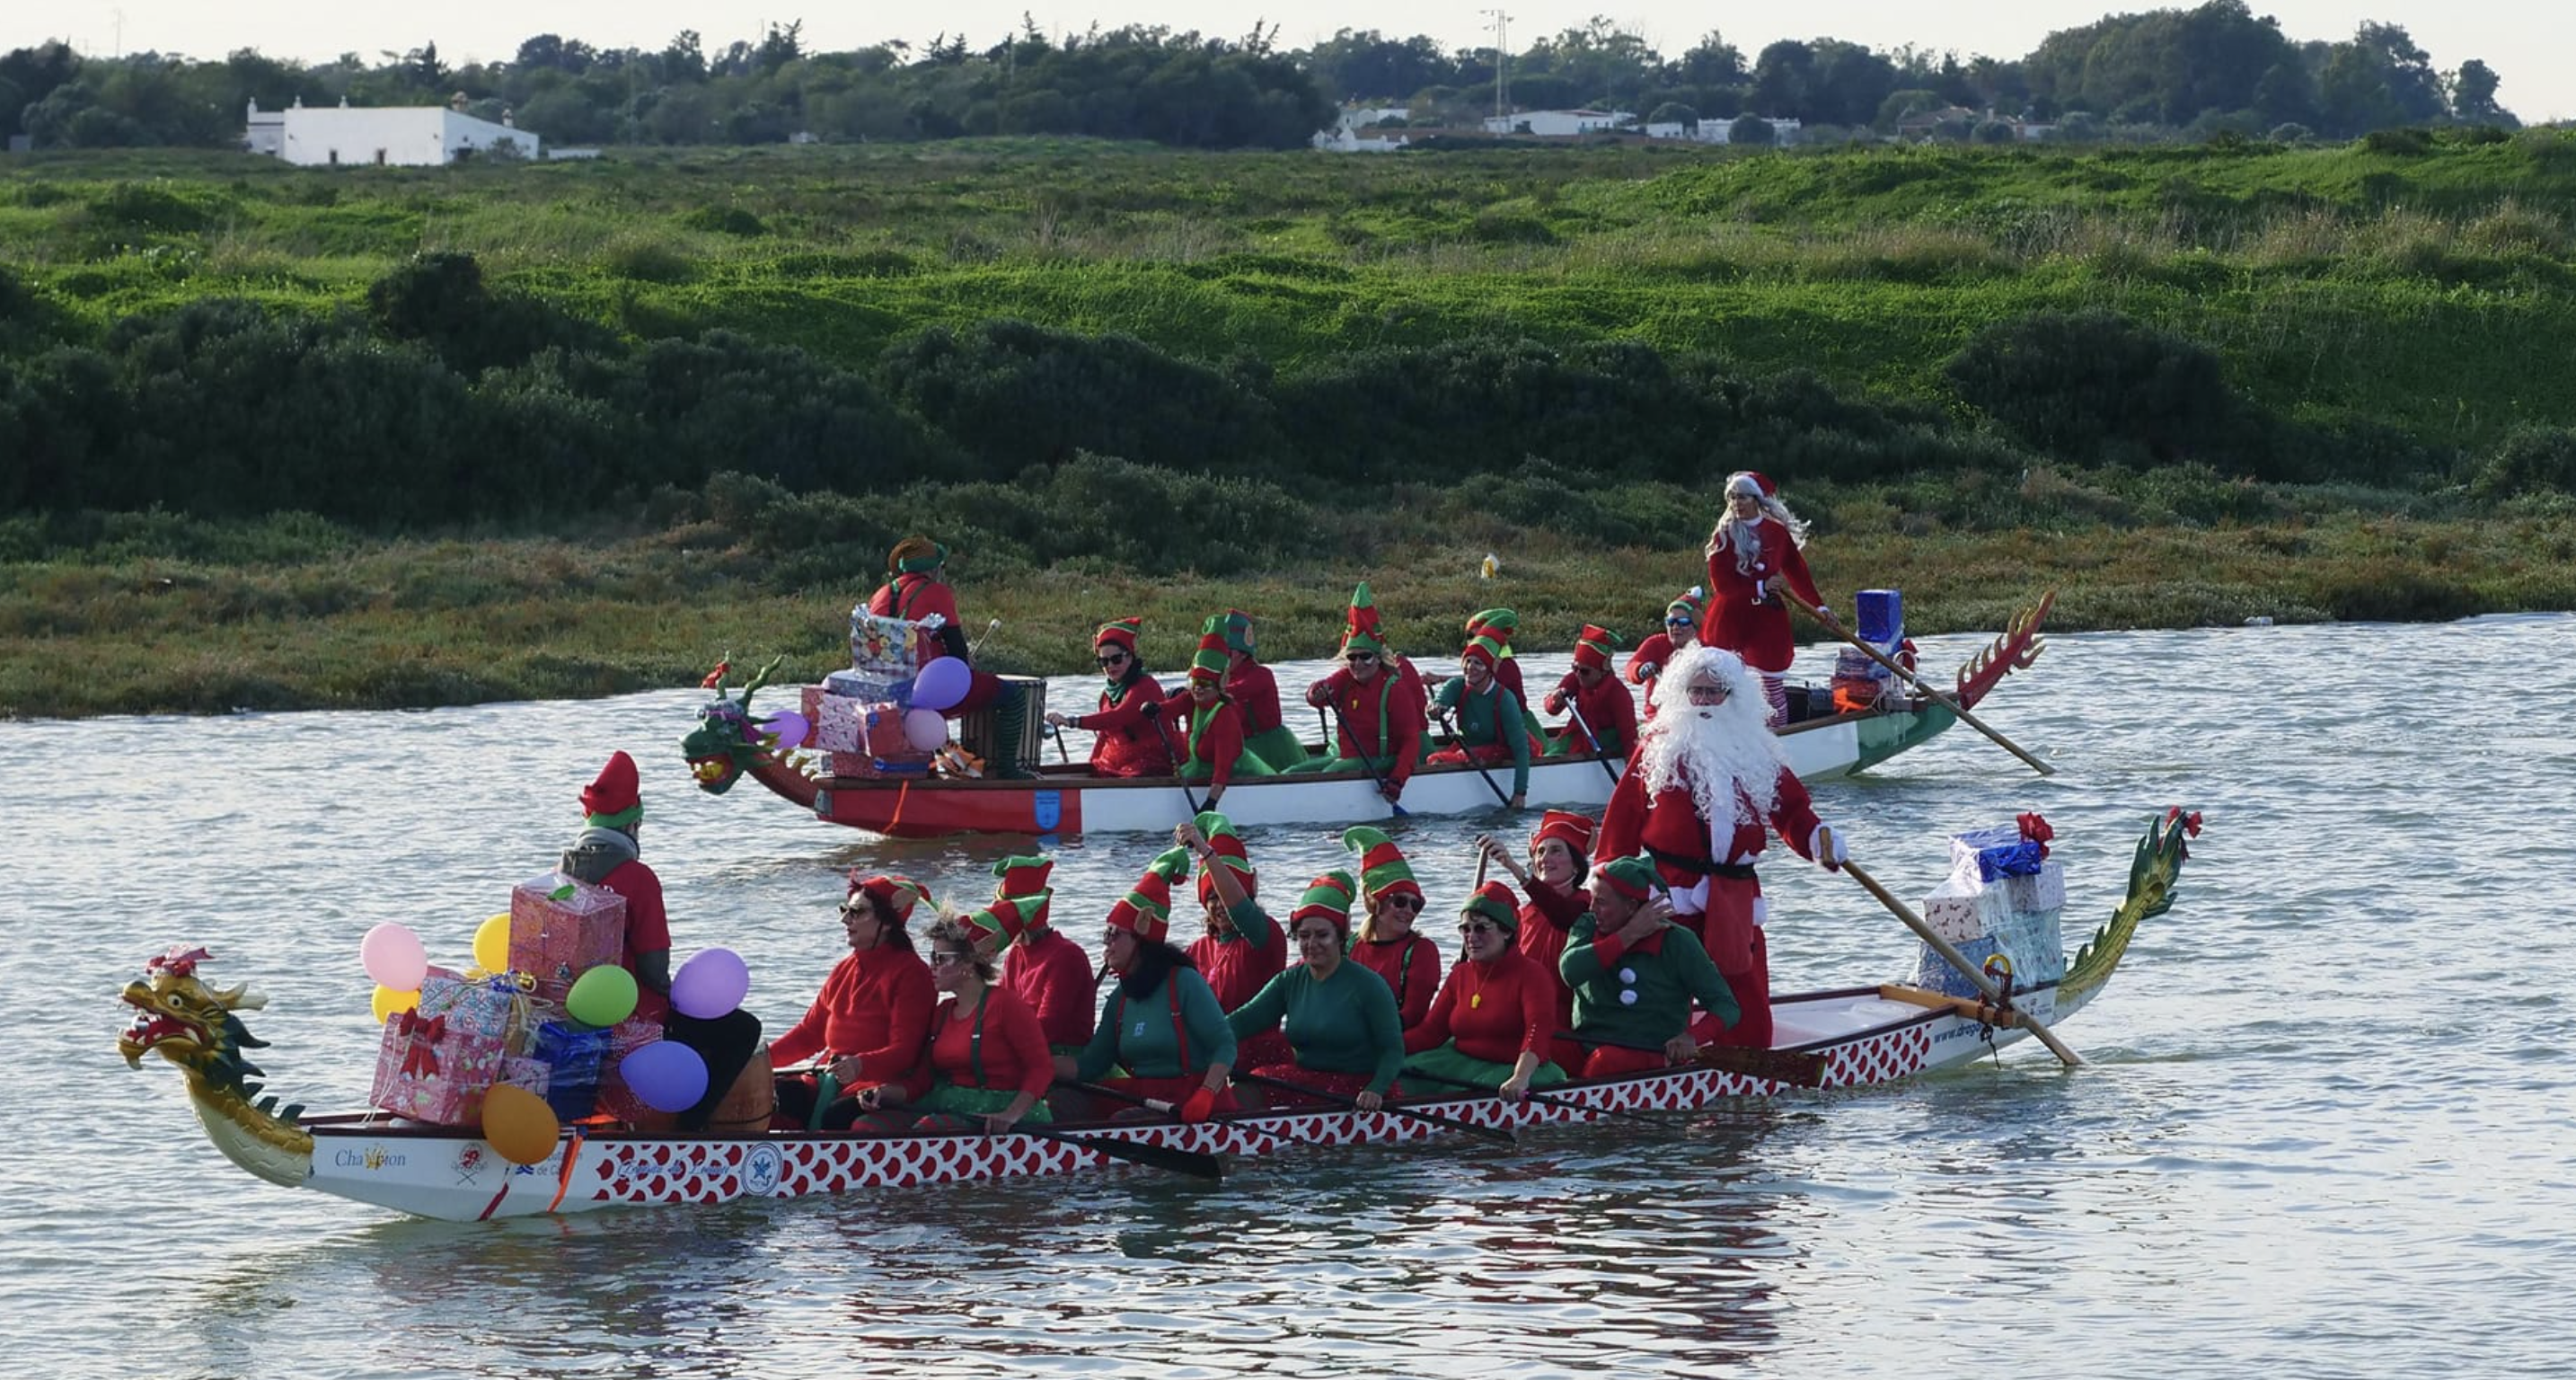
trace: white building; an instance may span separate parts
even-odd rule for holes
[[[518,156],[532,159],[544,156],[540,139],[530,132],[475,118],[446,107],[305,108],[300,101],[285,111],[262,112],[254,101],[249,103],[244,148],[303,166],[373,165],[438,166],[511,144]]]
[[[1731,142],[1732,119],[1717,119],[1702,117],[1695,129],[1678,122],[1657,122],[1643,126],[1643,132],[1650,138],[1681,139],[1704,143],[1727,144]],[[1802,123],[1799,119],[1763,117],[1763,121],[1772,128],[1775,144],[1784,145],[1797,142]]]
[[[1488,117],[1483,121],[1484,130],[1491,134],[1525,133],[1545,137],[1563,137],[1625,128],[1633,125],[1637,119],[1633,112],[1577,109],[1520,112],[1504,116]]]

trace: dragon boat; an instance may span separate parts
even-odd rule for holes
[[[1023,779],[936,773],[890,778],[853,778],[832,774],[829,755],[783,747],[751,709],[751,696],[766,685],[765,671],[731,692],[721,686],[681,745],[700,789],[722,795],[746,776],[818,820],[892,837],[932,837],[969,833],[1039,836],[1128,831],[1160,832],[1197,812],[1196,792],[1175,777],[1107,778],[1092,776],[1084,764],[1043,764],[1028,747]],[[1932,739],[1958,720],[1954,707],[1972,711],[2012,670],[2029,668],[2045,644],[2039,630],[2054,593],[2013,617],[2005,630],[1957,671],[1950,703],[1916,689],[1861,710],[1840,711],[1819,686],[1794,697],[1804,713],[1776,731],[1794,772],[1809,782],[1857,773]],[[1240,826],[1342,824],[1384,818],[1390,809],[1373,774],[1355,772],[1238,778],[1225,793],[1224,810]],[[1528,776],[1527,806],[1597,811],[1608,802],[1625,757],[1588,754],[1532,760]],[[1425,765],[1415,771],[1403,791],[1402,813],[1449,815],[1481,812],[1501,802],[1491,766]]]
[[[1407,1098],[1375,1114],[1336,1109],[1251,1111],[1191,1125],[1162,1121],[1065,1122],[1000,1134],[813,1132],[688,1133],[567,1128],[548,1155],[527,1164],[508,1163],[473,1129],[408,1123],[381,1113],[310,1116],[263,1093],[251,1052],[263,1047],[238,1014],[265,1004],[246,988],[216,989],[196,973],[202,950],[161,958],[121,996],[137,1012],[117,1044],[129,1066],[154,1053],[184,1073],[189,1100],[211,1141],[225,1157],[260,1179],[432,1218],[470,1220],[634,1206],[721,1202],[1060,1174],[1138,1161],[1214,1175],[1229,1155],[1239,1161],[1312,1145],[1351,1146],[1472,1135],[1512,1137],[1522,1130],[1779,1096],[1806,1087],[1859,1090],[1961,1066],[2075,1015],[2104,988],[2143,922],[2166,911],[2198,817],[2168,810],[2135,846],[2125,898],[2053,981],[2036,983],[1993,1003],[1901,984],[1864,985],[1774,998],[1775,1049],[1703,1051],[1703,1064],[1555,1086],[1521,1103],[1479,1094]]]

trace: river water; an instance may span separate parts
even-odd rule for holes
[[[2067,868],[2069,947],[2117,904],[2135,836],[2169,803],[2207,812],[2172,913],[2148,924],[2110,988],[2060,1032],[2091,1061],[2069,1074],[2037,1049],[1904,1086],[1714,1110],[1667,1126],[1537,1131],[1522,1144],[1320,1150],[1242,1163],[1221,1187],[1129,1169],[1044,1181],[464,1225],[426,1222],[250,1180],[204,1143],[171,1068],[122,1066],[114,991],[172,943],[210,946],[209,978],[257,985],[270,1089],[325,1110],[362,1102],[375,1045],[357,941],[377,921],[402,920],[460,966],[475,926],[568,840],[578,791],[613,746],[646,766],[645,850],[668,888],[679,952],[725,943],[750,960],[753,1010],[781,1030],[807,1002],[842,943],[833,911],[845,868],[902,869],[977,901],[1008,841],[888,844],[810,821],[749,783],[721,799],[691,789],[675,751],[698,692],[442,710],[0,724],[0,821],[13,857],[0,969],[8,1068],[0,1110],[21,1148],[0,1161],[0,1339],[31,1373],[70,1376],[1524,1375],[1593,1374],[1843,1376],[1936,1371],[2055,1376],[2565,1375],[2576,1264],[2569,862],[2576,857],[2576,617],[2538,616],[2407,627],[2348,625],[2068,636],[1988,701],[1983,717],[2061,768],[2045,780],[1963,727],[1817,799],[1883,882],[1919,894],[1946,870],[1946,833],[2041,810]],[[1851,882],[1789,862],[1766,868],[1777,991],[1895,979],[1912,967],[1914,942]],[[1083,940],[1157,845],[1131,836],[1069,841],[1058,851],[1058,921]],[[1416,820],[1400,835],[1440,915],[1467,889],[1473,821]],[[1274,897],[1341,859],[1332,830],[1256,830],[1249,844]],[[1975,641],[1934,638],[1924,664],[1954,665]]]

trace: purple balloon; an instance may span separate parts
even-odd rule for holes
[[[692,1047],[664,1039],[637,1047],[619,1063],[619,1074],[636,1097],[655,1110],[673,1114],[694,1107],[705,1095],[710,1077],[703,1057]]]
[[[940,657],[921,667],[915,676],[910,703],[913,708],[946,711],[964,699],[972,688],[972,671],[964,661],[953,657]]]
[[[732,950],[719,947],[701,951],[684,962],[673,977],[669,995],[672,1006],[686,1016],[704,1020],[717,1019],[737,1009],[748,992],[749,976],[744,960]]]
[[[776,735],[778,748],[782,750],[792,749],[802,746],[811,736],[812,726],[805,716],[795,711],[782,711],[762,721],[759,726],[762,731]]]

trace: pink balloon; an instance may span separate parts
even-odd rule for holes
[[[940,711],[948,710],[963,700],[972,689],[972,671],[965,662],[953,657],[939,657],[921,667],[915,677],[909,703],[913,708]]]
[[[903,730],[906,741],[917,751],[933,752],[948,741],[947,723],[943,716],[935,710],[916,706],[904,713]]]
[[[380,985],[397,992],[417,991],[427,974],[427,959],[423,943],[413,931],[399,923],[387,922],[372,927],[361,940],[360,956],[365,972]]]
[[[812,725],[801,713],[794,711],[782,711],[762,721],[759,726],[762,730],[776,735],[778,748],[783,750],[801,747],[811,737]]]

